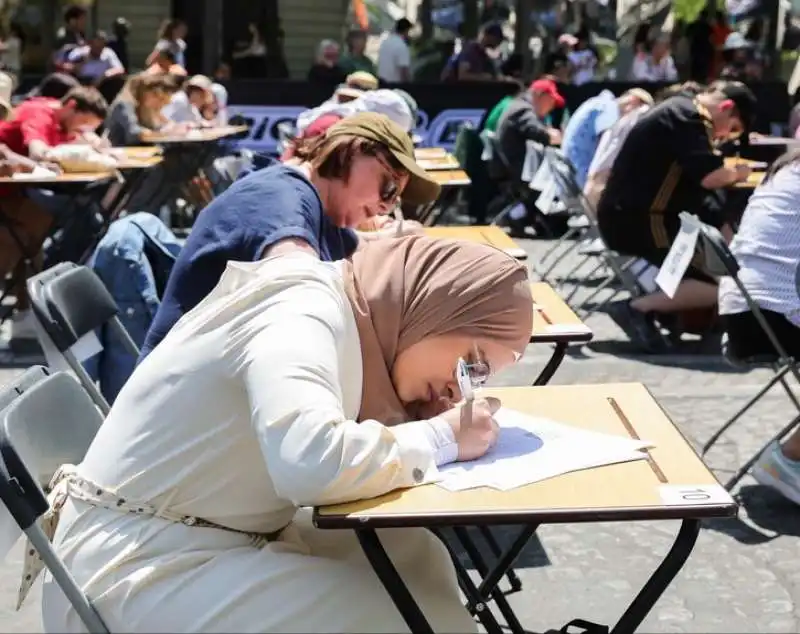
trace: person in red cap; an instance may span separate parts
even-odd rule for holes
[[[522,92],[511,100],[499,119],[496,133],[500,148],[508,165],[504,169],[507,178],[517,182],[520,178],[527,150],[526,145],[527,141],[534,141],[545,146],[561,144],[561,131],[548,126],[544,121],[555,108],[564,108],[565,100],[559,92],[555,81],[548,77],[541,77],[533,82],[526,91]],[[527,224],[526,213],[517,218],[512,215],[509,220],[513,234],[523,235]]]
[[[561,131],[545,125],[545,119],[554,109],[563,107],[565,103],[554,81],[548,78],[542,78],[533,82],[529,88],[511,101],[498,122],[497,132],[500,145],[509,163],[511,173],[508,177],[519,178],[526,153],[526,141],[532,140],[545,145],[559,145],[561,141]]]

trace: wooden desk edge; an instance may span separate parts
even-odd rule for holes
[[[318,529],[396,528],[458,526],[482,526],[581,523],[635,521],[696,520],[735,517],[738,510],[738,504],[733,501],[725,504],[697,505],[660,505],[630,508],[626,507],[539,509],[528,512],[520,511],[478,512],[452,512],[433,514],[384,514],[372,515],[363,512],[355,516],[331,514],[326,514],[323,507],[314,507],[312,521]]]
[[[593,338],[594,334],[592,330],[587,327],[588,331],[581,331],[577,330],[572,332],[551,332],[531,333],[529,343],[585,343],[590,342]]]

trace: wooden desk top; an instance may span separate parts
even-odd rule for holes
[[[147,133],[144,137],[148,142],[158,144],[174,144],[199,143],[216,141],[221,139],[239,134],[248,130],[248,126],[223,126],[225,127],[200,129],[192,130],[187,133],[179,135],[169,134],[171,133],[162,134],[155,132]]]
[[[737,183],[732,187],[736,188],[749,189],[754,189],[759,186],[762,182],[765,176],[765,172],[753,172],[748,176],[748,180]]]
[[[86,185],[95,183],[116,177],[116,172],[84,173],[76,173],[67,173],[52,177],[22,178],[0,177],[0,184],[7,185],[17,185],[23,187],[42,187],[46,186],[51,187],[61,185],[76,185],[81,184]]]
[[[162,163],[164,159],[161,155],[153,155],[155,156],[143,157],[125,157],[118,160],[117,167],[120,170],[146,169],[149,168],[154,167]]]
[[[768,163],[739,157],[725,157],[724,162],[725,167],[732,169],[739,165],[744,165],[748,166],[755,171],[764,171],[769,167]]]
[[[444,155],[446,156],[431,158],[417,158],[417,162],[421,167],[427,171],[452,170],[461,170],[461,167],[457,159],[451,155]]]
[[[433,180],[434,180],[443,187],[449,187],[466,186],[471,184],[471,180],[467,174],[462,170],[444,170],[440,170],[430,171],[429,174]]]
[[[467,227],[437,226],[424,228],[427,236],[454,239],[476,242],[493,246],[520,260],[525,260],[528,254],[521,248],[504,232],[498,226],[473,226]]]
[[[447,156],[449,153],[443,148],[415,148],[415,158],[419,160],[420,159],[424,159],[439,158]]]
[[[508,491],[483,488],[452,492],[433,484],[392,492],[378,498],[345,504],[316,508],[314,514],[315,524],[321,528],[335,528],[557,523],[726,517],[735,515],[737,505],[703,463],[646,388],[638,383],[502,388],[484,390],[486,394],[500,398],[504,405],[519,411],[548,418],[588,430],[644,439],[655,444],[647,459],[574,472]],[[705,492],[686,497],[685,491],[699,488]]]
[[[163,153],[161,148],[157,146],[152,145],[148,146],[134,146],[118,147],[114,148],[114,152],[122,154],[126,159],[143,159],[161,155]]]
[[[531,283],[531,291],[535,308],[532,333],[530,339],[531,343],[551,343],[584,342],[590,341],[593,337],[593,331],[587,326],[581,320],[548,283],[544,282]]]

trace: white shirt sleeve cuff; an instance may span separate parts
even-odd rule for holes
[[[444,420],[437,418],[430,420],[416,421],[402,424],[390,428],[400,449],[403,472],[403,480],[406,487],[435,481],[439,478],[437,466],[454,461],[457,456],[458,449],[451,427]]]

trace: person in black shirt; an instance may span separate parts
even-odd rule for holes
[[[116,54],[126,71],[130,72],[128,45],[128,37],[130,33],[130,23],[125,17],[117,17],[112,24],[112,36],[109,40],[108,45]]]
[[[750,126],[755,110],[755,98],[747,87],[737,82],[716,82],[714,88],[696,96],[677,95],[666,100],[641,117],[624,141],[598,204],[597,213],[600,232],[608,247],[622,254],[637,256],[658,267],[662,264],[680,228],[679,213],[685,211],[698,215],[701,220],[718,228],[729,241],[733,232],[718,212],[705,204],[709,193],[747,179],[750,172],[747,168],[727,169],[716,144],[737,138]],[[674,296],[670,298],[660,291],[625,302],[617,302],[610,307],[609,314],[635,342],[652,351],[660,347],[660,336],[655,326],[655,315],[714,307],[717,295],[715,280],[692,265],[687,271]]]

